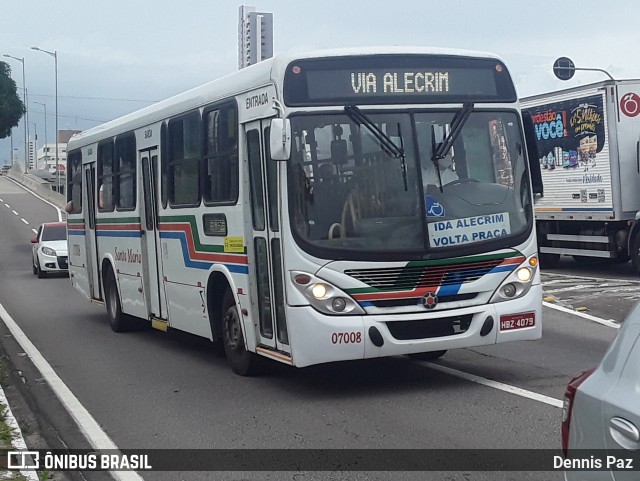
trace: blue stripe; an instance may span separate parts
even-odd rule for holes
[[[447,296],[454,295],[458,294],[459,290],[460,290],[461,284],[450,284],[448,285],[443,285],[438,289],[437,294],[439,296]],[[444,284],[444,280],[448,277],[446,275],[444,279],[443,278],[443,282]]]
[[[68,234],[71,235],[81,236],[85,236],[85,230],[68,230]]]
[[[169,239],[175,239],[180,240],[184,263],[188,267],[208,270],[214,263],[207,261],[195,261],[190,259],[186,235],[184,232],[170,231],[160,231],[160,238]],[[244,265],[230,264],[221,264],[226,266],[229,270],[231,272],[242,274],[248,274],[248,266]]]
[[[505,272],[510,272],[514,270],[519,266],[515,264],[510,264],[512,265],[508,265],[500,266],[502,265],[497,266],[490,271],[488,272],[490,273]]]
[[[102,237],[133,238],[138,238],[142,237],[142,231],[96,231],[96,236]]]

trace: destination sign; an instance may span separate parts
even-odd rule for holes
[[[509,75],[502,63],[494,59],[483,59],[429,56],[380,56],[376,57],[339,58],[297,61],[290,64],[285,77],[284,92],[285,103],[291,106],[344,104],[402,103],[457,103],[471,100],[475,102],[510,102],[516,99],[515,91]]]

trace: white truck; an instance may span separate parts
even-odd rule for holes
[[[590,258],[606,258],[616,262],[626,262],[630,258],[640,274],[640,80],[608,80],[601,82],[525,98],[521,103],[523,110],[531,115],[542,175],[545,196],[536,200],[535,211],[540,256],[543,265],[551,266],[559,260],[560,255],[571,255],[578,261]]]

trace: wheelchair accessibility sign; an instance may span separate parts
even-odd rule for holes
[[[427,195],[426,198],[426,211],[428,217],[441,217],[445,216],[445,211],[444,206],[437,201],[433,196]]]

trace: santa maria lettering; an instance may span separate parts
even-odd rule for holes
[[[137,252],[132,249],[120,250],[116,246],[115,251],[115,260],[118,261],[130,263],[142,263],[142,256],[140,252]]]
[[[441,221],[431,222],[428,226],[430,242],[433,247],[446,247],[493,239],[509,235],[510,229],[509,214],[505,212],[501,213]]]
[[[355,94],[390,93],[425,93],[434,92],[449,93],[449,72],[387,72],[383,74],[376,74],[369,72],[351,72],[351,86]]]

